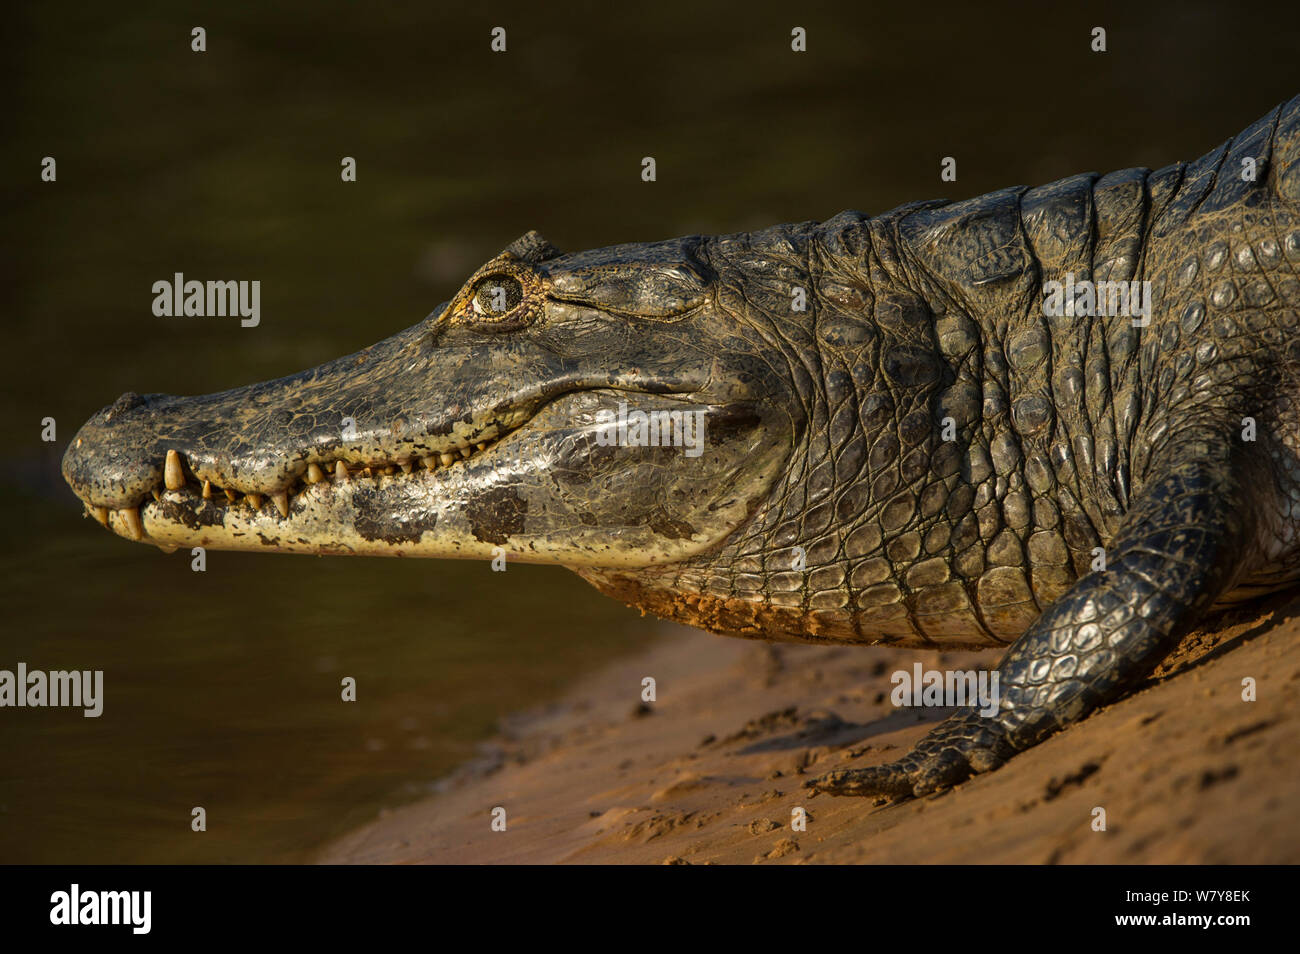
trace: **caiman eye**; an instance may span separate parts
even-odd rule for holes
[[[527,264],[503,254],[479,270],[465,285],[450,305],[449,320],[462,323],[477,332],[496,334],[522,329],[540,317],[545,303],[545,282],[543,276]]]
[[[478,280],[472,295],[471,304],[475,316],[481,321],[493,321],[502,320],[520,304],[524,296],[523,287],[517,279],[508,275],[490,275]]]

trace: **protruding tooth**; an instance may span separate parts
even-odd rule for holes
[[[457,459],[454,455],[448,452],[442,452],[439,456],[442,465],[445,467],[451,466]]]
[[[127,508],[118,511],[123,523],[133,539],[138,541],[143,539],[144,535],[144,530],[140,514],[138,508]]]
[[[475,446],[478,451],[483,451],[487,448],[487,444],[484,442],[478,443]]]
[[[108,523],[108,508],[97,506],[90,508],[91,515],[102,525],[107,527]]]
[[[325,479],[325,475],[319,466],[314,462],[309,464],[304,477],[305,480],[309,485],[317,483]]]
[[[421,463],[427,470],[432,471],[436,470],[439,462],[437,455],[430,455],[421,459]]]
[[[466,448],[460,448],[459,452],[462,459],[468,459],[472,456],[473,452],[472,448],[464,447]]]
[[[260,494],[250,493],[245,496],[247,500],[254,510],[260,510],[263,503],[263,496]]]
[[[348,468],[342,460],[336,461],[335,470],[335,479],[338,481],[345,481],[349,479],[349,475]]]
[[[274,502],[282,517],[287,518],[289,513],[289,504],[287,491],[281,491],[271,495]]]
[[[164,474],[165,487],[169,490],[178,490],[184,487],[185,481],[180,455],[173,449],[169,449],[166,455]]]
[[[178,550],[178,546],[158,544],[158,548],[165,554],[174,554]]]
[[[212,499],[212,489],[210,481],[205,479],[203,483],[202,493],[203,499]]]
[[[386,476],[393,476],[396,472],[396,467],[392,465],[387,465],[382,470],[382,474]]]
[[[227,488],[224,491],[226,497],[229,503],[235,503],[238,499],[238,493],[231,489]]]
[[[161,492],[156,488],[152,490],[152,494],[156,502],[161,502]]]
[[[400,468],[404,474],[410,474],[413,469],[412,461],[406,460],[401,462],[400,463]]]

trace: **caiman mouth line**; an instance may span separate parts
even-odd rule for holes
[[[281,518],[288,518],[294,502],[320,483],[333,485],[353,480],[371,480],[379,483],[385,478],[419,480],[427,474],[455,468],[526,427],[540,408],[531,408],[526,419],[510,427],[493,420],[474,435],[482,439],[471,443],[451,442],[439,447],[436,442],[413,442],[410,446],[411,453],[385,459],[361,461],[340,455],[306,456],[306,463],[282,489],[270,493],[245,492],[195,473],[183,455],[174,449],[168,449],[162,468],[161,484],[149,490],[155,502],[161,502],[166,491],[202,499],[208,505],[225,511],[245,505],[254,512],[270,517],[277,511]],[[108,528],[110,512],[116,513],[132,538],[138,541],[146,538],[139,509],[148,501],[143,496],[135,506],[112,511],[107,507],[85,503],[86,513]],[[268,498],[275,511],[266,506]]]

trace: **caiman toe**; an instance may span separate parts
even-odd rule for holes
[[[835,771],[806,783],[806,787],[816,793],[873,797],[890,801],[933,794],[954,787],[974,775],[991,771],[1003,765],[1013,752],[1004,732],[997,723],[963,711],[952,716],[932,729],[904,758],[879,766]]]

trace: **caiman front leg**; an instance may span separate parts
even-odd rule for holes
[[[1226,451],[1229,430],[1184,432],[1149,472],[1164,475],[1149,481],[1125,519],[1108,554],[1107,568],[1080,579],[1011,646],[1000,666],[1001,696],[998,712],[987,718],[973,708],[960,710],[939,724],[903,758],[881,766],[832,772],[806,784],[816,792],[895,798],[924,795],[956,785],[974,773],[988,772],[1057,731],[1131,691],[1199,620],[1208,606],[1231,586],[1246,564],[1253,525],[1246,481],[1234,466],[1243,467],[1242,454]]]

